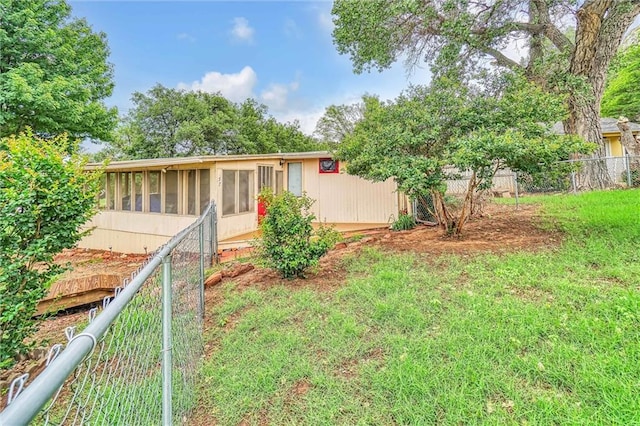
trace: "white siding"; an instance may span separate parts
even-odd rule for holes
[[[384,182],[375,183],[355,176],[349,175],[343,170],[344,165],[340,163],[340,173],[319,173],[318,159],[304,161],[303,168],[303,187],[309,197],[315,200],[312,210],[319,222],[340,223],[386,224],[397,218],[399,209],[395,183],[391,179]]]

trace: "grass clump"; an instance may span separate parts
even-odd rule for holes
[[[342,288],[332,293],[281,286],[237,292],[229,286],[223,304],[214,309],[220,326],[210,331],[209,339],[220,348],[203,366],[202,407],[213,414],[219,423],[326,424],[637,424],[640,401],[640,292],[637,278],[640,274],[638,213],[640,190],[538,198],[546,218],[568,234],[563,247],[537,252],[518,252],[505,255],[485,254],[470,258],[451,255],[396,254],[368,248],[343,260],[350,277]]]
[[[416,224],[415,218],[411,215],[407,213],[400,213],[398,219],[392,223],[391,229],[395,231],[408,230],[415,228]]]

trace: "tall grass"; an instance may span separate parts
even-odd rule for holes
[[[371,249],[343,260],[350,277],[342,288],[333,293],[277,287],[265,290],[235,291],[232,285],[226,287],[224,301],[214,312],[218,326],[211,330],[207,340],[218,348],[204,366],[201,387],[201,408],[222,424],[251,423],[304,424],[640,424],[640,225],[640,191],[620,191],[537,198],[545,218],[543,225],[556,227],[567,233],[564,246],[536,252],[517,252],[506,255],[485,254],[471,258],[454,256],[398,255]]]

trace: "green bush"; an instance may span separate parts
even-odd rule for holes
[[[266,217],[261,221],[262,239],[260,245],[261,253],[264,257],[268,266],[275,268],[286,278],[301,277],[306,269],[317,264],[318,259],[328,251],[340,238],[340,234],[330,227],[322,226],[314,232],[311,222],[316,218],[309,210],[314,201],[305,195],[297,197],[288,191],[276,196],[269,197]]]
[[[53,263],[54,256],[65,248],[70,248],[80,240],[84,234],[79,228],[95,214],[99,174],[84,172],[84,160],[80,155],[67,153],[77,151],[78,145],[68,141],[66,136],[45,140],[35,137],[30,131],[21,135],[0,140],[0,369],[10,367],[18,354],[27,352],[30,348],[24,341],[37,329],[37,320],[33,318],[39,300],[46,295],[49,285],[64,268]]]
[[[394,221],[391,227],[392,230],[396,231],[413,229],[416,225],[416,222],[413,216],[407,213],[400,213],[398,219]]]

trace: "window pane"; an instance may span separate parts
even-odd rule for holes
[[[265,188],[269,188],[273,190],[272,176],[273,176],[273,166],[258,166],[258,192],[261,192]]]
[[[196,170],[189,170],[185,173],[187,173],[187,214],[192,215],[196,215]]]
[[[210,171],[207,169],[199,170],[200,174],[200,213],[203,213],[210,201]]]
[[[116,173],[107,173],[107,210],[115,210],[115,203],[116,181]]]
[[[149,173],[149,200],[148,204],[150,212],[154,212],[157,213],[161,212],[160,182],[160,171],[153,171]]]
[[[178,214],[178,171],[174,170],[170,170],[165,173],[165,189],[166,193],[165,198],[165,213],[174,214]]]
[[[275,194],[278,195],[282,193],[283,189],[283,171],[276,171],[275,174],[275,181],[276,179],[275,186]]]
[[[107,199],[106,201],[107,191],[107,178],[106,174],[103,174],[100,178],[100,190],[98,194],[98,207],[101,209],[105,209],[107,204],[106,205]]]
[[[236,181],[236,171],[224,170],[223,173],[223,198],[222,205],[223,215],[232,214],[236,212],[235,205]]]
[[[143,185],[143,172],[135,172],[134,175],[135,197],[135,211],[142,211],[142,207]]]
[[[254,171],[242,170],[239,173],[239,206],[238,213],[253,211],[253,197],[254,199],[253,188],[254,184],[253,179]]]
[[[302,196],[302,162],[296,162],[294,163],[288,163],[288,191],[297,196]]]
[[[121,209],[131,211],[131,186],[132,172],[125,172],[120,174],[120,189],[121,205]]]

